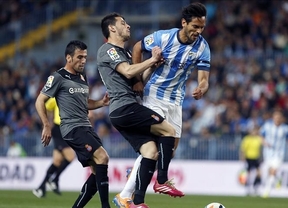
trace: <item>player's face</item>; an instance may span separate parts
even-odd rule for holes
[[[122,38],[124,42],[129,40],[130,38],[130,25],[127,24],[125,20],[121,17],[116,17],[116,21],[117,20],[115,25],[116,27],[117,35]]]
[[[86,62],[87,58],[87,50],[76,49],[73,58],[72,56],[71,64],[74,71],[79,73],[83,72]]]
[[[275,125],[278,126],[283,122],[283,117],[281,113],[279,112],[275,112],[273,115],[273,120]]]
[[[193,43],[199,36],[203,31],[206,24],[206,17],[204,16],[200,18],[192,18],[192,21],[188,23],[187,24],[186,20],[182,19],[182,25],[184,32],[185,37],[183,38],[185,39],[184,41],[189,43]]]

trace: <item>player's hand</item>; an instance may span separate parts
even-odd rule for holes
[[[108,106],[110,103],[110,99],[107,91],[102,99],[103,105],[104,106]]]
[[[203,96],[202,90],[200,88],[196,88],[192,93],[192,97],[197,100],[201,99]]]
[[[162,55],[162,51],[160,47],[156,46],[154,47],[153,47],[152,51],[152,55],[151,59],[152,57],[155,61],[155,63],[156,63],[163,59]]]
[[[133,91],[134,91],[136,95],[140,96],[142,99],[143,95],[143,92],[144,86],[142,82],[140,81],[139,81],[133,85]]]
[[[51,132],[51,127],[45,126],[44,126],[42,131],[41,142],[42,143],[44,147],[48,146],[51,140],[52,135]]]

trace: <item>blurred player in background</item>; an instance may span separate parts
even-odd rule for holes
[[[201,99],[203,95],[207,92],[209,85],[210,59],[210,49],[208,43],[201,35],[206,24],[206,17],[207,13],[204,5],[200,3],[193,3],[182,9],[181,29],[175,28],[168,30],[159,30],[147,36],[142,40],[136,43],[133,48],[132,58],[134,63],[141,63],[143,55],[150,54],[153,47],[158,46],[162,49],[162,53],[165,63],[161,65],[155,70],[145,70],[142,76],[145,85],[143,95],[143,105],[153,110],[165,118],[168,122],[172,124],[176,131],[176,136],[174,149],[174,153],[178,145],[182,129],[182,105],[185,94],[185,85],[187,80],[194,69],[198,69],[198,85],[192,95],[196,100]],[[120,193],[116,195],[113,201],[117,207],[128,208],[135,188],[135,182],[137,171],[141,162],[142,156],[140,155],[135,161],[134,166],[127,182],[124,188]],[[158,177],[153,187],[155,192],[167,194],[171,196],[175,196],[171,190],[161,188],[158,184],[169,183],[173,184],[173,181],[160,181]],[[135,87],[140,94],[144,86],[139,83]],[[162,165],[158,162],[158,166]]]
[[[95,132],[88,117],[88,111],[109,105],[109,98],[107,94],[100,100],[93,100],[89,98],[89,85],[84,70],[87,58],[87,45],[81,41],[73,40],[68,43],[65,50],[65,56],[66,62],[65,66],[61,68],[49,76],[45,85],[39,94],[36,100],[35,106],[43,125],[42,135],[41,139],[44,146],[48,145],[51,139],[51,128],[45,107],[45,103],[50,97],[55,97],[59,109],[59,113],[61,120],[60,129],[62,137],[67,143],[76,153],[79,161],[84,168],[90,166],[92,172],[84,184],[79,195],[72,208],[83,208],[98,190],[102,208],[110,208],[109,199],[109,190],[108,167],[109,156],[103,146],[101,140]]]
[[[288,125],[284,123],[284,119],[283,114],[280,110],[275,110],[272,115],[272,119],[264,123],[260,130],[260,135],[264,138],[263,161],[266,168],[268,168],[268,177],[265,183],[264,192],[263,190],[262,197],[265,198],[269,197],[271,189],[275,185],[276,177],[277,172],[281,166],[284,160],[285,150],[286,144],[286,140],[288,137]]]
[[[33,190],[34,195],[40,198],[45,196],[46,192],[46,183],[50,189],[55,193],[59,195],[61,194],[59,187],[59,178],[61,174],[66,168],[75,158],[75,153],[71,147],[66,143],[62,137],[60,130],[60,122],[61,122],[59,114],[59,109],[56,102],[55,98],[50,98],[45,104],[46,110],[53,112],[53,118],[52,137],[54,145],[53,156],[53,162],[47,170],[46,175],[44,179],[38,188]]]
[[[258,194],[258,189],[261,184],[261,171],[260,167],[262,156],[262,142],[263,144],[262,138],[259,134],[259,128],[260,127],[256,126],[249,130],[249,131],[248,135],[244,136],[241,143],[240,148],[240,158],[241,160],[246,162],[246,164],[247,176],[245,185],[247,189],[247,195],[254,194]],[[256,176],[252,178],[252,171],[256,169]],[[253,192],[251,192],[251,185],[253,185]]]
[[[100,47],[97,53],[97,64],[99,72],[109,94],[110,99],[109,114],[110,121],[113,125],[131,145],[135,151],[141,153],[142,156],[140,165],[135,179],[136,185],[133,202],[130,204],[130,208],[145,208],[149,207],[144,202],[147,188],[152,178],[155,169],[156,161],[159,163],[157,180],[161,183],[157,186],[163,190],[168,191],[175,196],[183,196],[183,193],[175,188],[168,180],[168,169],[173,153],[173,149],[175,141],[175,130],[171,124],[166,121],[163,117],[156,112],[138,103],[137,96],[133,90],[133,86],[138,80],[134,78],[138,76],[150,67],[155,69],[155,65],[163,64],[162,51],[158,46],[153,47],[151,57],[141,63],[133,64],[131,54],[128,50],[125,50],[125,43],[130,39],[130,27],[122,16],[116,13],[112,13],[104,17],[101,22],[102,33],[108,41]]]

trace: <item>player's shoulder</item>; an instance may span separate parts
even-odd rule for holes
[[[181,29],[177,28],[170,28],[172,29],[160,30],[159,30],[155,32],[160,35],[165,34],[172,34],[176,33]]]
[[[201,43],[204,43],[208,48],[209,46],[209,44],[206,40],[202,35],[199,35],[198,40],[199,43],[203,42]]]

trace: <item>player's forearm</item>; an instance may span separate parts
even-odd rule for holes
[[[47,111],[45,105],[45,101],[42,99],[41,98],[40,94],[36,100],[35,105],[35,107],[40,118],[43,125],[44,126],[50,126],[50,123],[47,115]]]
[[[207,92],[209,88],[209,84],[208,80],[203,80],[199,83],[198,88],[201,89],[203,95]]]
[[[100,108],[104,106],[105,106],[103,101],[102,99],[100,100],[95,100],[89,99],[88,102],[88,110],[92,110]]]
[[[151,58],[144,61],[140,63],[136,64],[129,65],[127,68],[125,76],[129,79],[130,79],[141,74],[146,70],[154,65],[157,61],[157,59],[154,59],[152,56]]]
[[[142,81],[144,84],[145,85],[150,78],[152,73],[153,73],[154,70],[150,67],[149,69],[145,70],[142,74]]]

